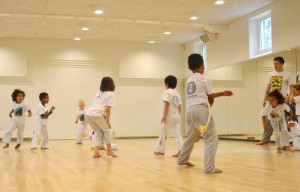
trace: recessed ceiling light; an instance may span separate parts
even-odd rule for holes
[[[151,44],[157,43],[155,41],[151,40],[147,42]]]
[[[95,10],[94,13],[95,14],[100,15],[104,13],[103,11],[98,9],[99,10]]]
[[[81,30],[84,31],[88,31],[90,29],[87,27],[82,27]]]
[[[162,34],[166,35],[170,35],[172,33],[168,31],[167,31]]]
[[[82,39],[78,37],[75,37],[74,40],[76,41],[80,41]]]
[[[189,20],[194,20],[192,21],[197,20],[198,20],[198,17],[197,16],[193,16],[189,18],[191,19]]]
[[[215,5],[223,5],[225,3],[224,0],[217,0],[215,3]]]

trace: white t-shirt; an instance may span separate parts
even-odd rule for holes
[[[295,109],[296,111],[296,115],[300,115],[300,94],[299,96],[295,96],[294,98],[296,105]]]
[[[180,95],[175,89],[170,89],[170,88],[166,90],[165,89],[163,96],[163,101],[169,102],[169,111],[168,115],[173,112],[178,112],[176,113],[180,112],[178,110],[179,105],[183,104],[182,103]],[[165,107],[165,102],[163,102],[163,110]]]
[[[268,116],[268,119],[273,120],[280,120],[284,118],[285,118],[285,115],[284,111],[290,112],[290,108],[287,104],[283,103],[285,104],[278,104],[276,107],[272,108],[269,103],[267,103],[263,110],[261,112],[261,116]]]
[[[187,83],[187,107],[204,103],[208,103],[208,95],[212,94],[213,93],[212,88],[212,81],[208,78],[199,73],[194,73],[188,78]]]
[[[271,91],[276,90],[280,91],[285,98],[286,96],[287,98],[288,94],[289,85],[292,85],[292,75],[289,73],[285,71],[281,72],[278,72],[274,71],[269,73],[269,82],[271,85]]]
[[[29,106],[22,102],[23,103],[18,103],[14,102],[12,106],[13,111],[14,110],[12,119],[20,123],[24,123],[26,119],[26,117],[25,113],[30,110]]]
[[[99,116],[103,116],[105,115],[105,111],[106,107],[115,107],[115,96],[114,92],[107,91],[103,92],[102,93],[101,91],[97,93],[90,106],[87,110],[86,113],[86,115],[91,116],[95,116],[93,117]]]
[[[82,110],[78,109],[78,117],[81,123],[82,124],[86,124],[85,113],[85,109]]]
[[[48,117],[41,118],[41,115],[49,112],[47,107],[41,104],[39,104],[36,111],[37,119],[38,123],[39,122],[43,121],[43,123],[46,123],[48,118]]]

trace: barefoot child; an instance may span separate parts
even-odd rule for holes
[[[110,120],[111,108],[115,106],[115,93],[114,95],[115,85],[113,79],[110,77],[104,77],[101,82],[100,91],[96,95],[86,112],[86,116],[89,124],[91,126],[95,133],[93,137],[94,147],[94,158],[101,157],[99,150],[104,138],[104,140],[107,146],[107,156],[118,157],[112,152],[111,143],[111,130],[110,132],[111,127]]]
[[[294,115],[292,111],[288,105],[284,103],[285,100],[283,96],[279,91],[275,90],[269,93],[268,96],[269,103],[267,103],[261,113],[263,126],[266,131],[267,129],[267,115],[275,134],[275,141],[277,149],[277,153],[281,153],[281,149],[280,138],[281,136],[284,143],[282,144],[286,150],[290,151],[289,142],[289,137],[287,127],[287,123],[285,119],[285,111],[290,114],[289,115],[289,121],[293,120]]]
[[[154,150],[154,154],[157,155],[164,155],[165,153],[165,148],[166,140],[171,130],[172,131],[173,129],[175,138],[178,151],[177,153],[172,156],[174,157],[178,157],[180,153],[183,141],[182,138],[180,131],[180,118],[181,104],[182,104],[180,95],[179,94],[175,89],[177,84],[177,78],[171,75],[166,77],[164,81],[166,89],[163,95],[164,108],[163,115],[161,122],[163,125],[160,135],[155,145]]]
[[[77,124],[79,120],[78,130],[77,139],[76,145],[77,144],[82,144],[82,140],[83,136],[86,136],[90,138],[92,137],[92,134],[87,134],[87,124],[88,124],[86,119],[85,118],[85,102],[83,100],[79,100],[78,107],[79,107],[78,112],[78,114],[75,123]]]
[[[293,150],[300,150],[300,128],[299,123],[298,123],[294,121],[289,121],[288,124],[288,128],[290,128],[290,130],[289,134],[292,139],[293,145]]]
[[[202,56],[199,54],[191,54],[188,59],[188,68],[194,73],[187,79],[187,112],[186,116],[189,129],[187,137],[182,147],[182,149],[177,161],[178,165],[182,165],[193,166],[193,164],[189,162],[189,160],[194,144],[199,140],[201,135],[202,135],[204,142],[204,169],[206,173],[221,173],[222,170],[215,168],[215,158],[218,142],[218,136],[216,132],[214,119],[211,117],[210,108],[214,102],[214,98],[222,96],[230,96],[234,94],[230,91],[226,91],[215,93],[212,92],[212,81],[203,75],[204,71],[204,62]]]
[[[48,148],[47,147],[48,139],[47,122],[48,118],[52,113],[55,108],[53,105],[50,109],[50,112],[46,106],[46,103],[47,105],[49,101],[49,97],[48,93],[44,92],[43,92],[39,94],[39,99],[41,102],[41,104],[39,104],[36,113],[37,117],[36,124],[36,129],[35,131],[32,139],[31,150],[36,150],[37,148],[38,141],[41,134],[43,137],[43,141],[41,145],[41,149],[44,150],[50,149]]]
[[[11,141],[12,133],[13,133],[16,128],[17,130],[17,145],[14,147],[17,149],[22,145],[23,141],[23,137],[25,122],[26,117],[25,114],[26,110],[28,113],[28,117],[32,116],[32,112],[30,111],[29,106],[24,103],[23,103],[25,96],[25,92],[19,89],[15,89],[12,94],[11,96],[14,103],[13,104],[12,109],[9,114],[10,118],[12,118],[10,126],[8,130],[3,137],[3,142],[7,144],[2,148],[9,148],[9,142]]]

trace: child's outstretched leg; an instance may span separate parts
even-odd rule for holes
[[[42,126],[40,122],[37,122],[36,125],[36,129],[35,131],[32,139],[31,150],[36,150],[37,148],[37,143],[41,133],[41,128]]]
[[[94,147],[94,154],[93,158],[97,158],[102,157],[99,152],[99,146],[95,146],[97,147]]]
[[[163,126],[160,133],[159,137],[156,142],[154,148],[154,154],[157,155],[164,155],[165,153],[166,136],[166,125],[163,125]]]
[[[9,144],[11,140],[12,134],[15,130],[17,128],[17,124],[13,119],[8,130],[4,135],[2,141],[6,144],[2,147],[5,148],[9,148]]]
[[[23,138],[24,128],[25,124],[23,123],[21,124],[19,124],[17,130],[17,146],[16,144],[15,149],[18,149],[23,143]]]
[[[180,154],[183,143],[183,140],[181,135],[180,128],[179,120],[178,121],[175,126],[174,129],[174,134],[175,138],[178,151],[177,153],[172,155],[174,157],[178,157]],[[178,120],[179,118],[178,116]]]
[[[215,158],[218,145],[218,136],[216,132],[215,125],[215,123],[213,119],[211,119],[207,129],[202,135],[204,142],[205,145],[204,150],[204,168],[206,173],[222,173],[223,171],[219,169],[215,168]]]
[[[276,152],[278,153],[281,153],[280,136],[279,127],[279,122],[273,121],[271,121],[271,125],[272,125],[274,132],[275,138],[276,150],[277,148]]]

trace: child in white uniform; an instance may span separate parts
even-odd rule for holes
[[[281,146],[283,146],[286,150],[290,151],[289,142],[289,137],[287,127],[287,123],[285,119],[285,112],[289,113],[289,118],[290,122],[292,120],[294,116],[292,111],[288,105],[284,103],[285,100],[283,96],[279,91],[276,90],[272,91],[268,94],[268,99],[269,101],[264,108],[261,113],[264,129],[267,129],[267,120],[266,116],[268,116],[268,118],[275,133],[275,141],[277,149],[277,153],[281,153]],[[280,142],[280,138],[281,136],[284,143],[281,145]]]
[[[164,83],[165,81],[165,86],[167,90],[164,91],[163,97],[163,101],[164,107],[163,116],[160,123],[164,123],[159,137],[154,147],[154,154],[157,155],[164,155],[165,153],[165,148],[166,140],[170,132],[171,132],[173,129],[175,138],[178,151],[177,153],[172,156],[174,157],[178,157],[180,153],[183,141],[182,138],[180,131],[180,115],[181,107],[182,103],[180,95],[175,89],[177,85],[177,78],[173,76],[170,75],[165,78]]]
[[[104,77],[101,82],[100,91],[96,95],[86,112],[86,116],[89,124],[94,131],[94,135],[93,140],[95,148],[94,149],[94,158],[98,158],[101,157],[99,150],[103,142],[103,138],[106,144],[107,148],[107,156],[118,157],[112,152],[111,143],[111,127],[110,120],[111,108],[115,106],[115,93],[114,95],[115,85],[113,79],[110,77]]]
[[[296,104],[295,109],[295,114],[297,118],[298,123],[300,123],[300,84],[296,84],[294,85],[293,86],[293,96],[291,100],[291,102],[294,102]]]
[[[44,92],[43,92],[39,94],[39,99],[41,102],[41,104],[39,104],[36,113],[37,117],[36,122],[36,129],[35,131],[32,139],[31,150],[36,150],[37,148],[38,141],[41,134],[43,137],[43,141],[41,145],[41,149],[44,150],[50,149],[47,147],[48,139],[47,123],[48,117],[54,112],[52,111],[56,108],[53,106],[51,107],[49,111],[46,105],[49,101],[49,97],[48,93]]]
[[[29,106],[24,103],[23,102],[23,101],[25,97],[25,92],[19,89],[15,89],[12,94],[12,99],[14,102],[12,108],[12,109],[8,115],[12,118],[10,126],[8,130],[3,137],[3,142],[7,144],[2,148],[9,148],[9,143],[11,140],[12,134],[16,128],[17,130],[17,145],[14,147],[17,149],[22,145],[23,141],[23,137],[25,122],[26,116],[25,118],[25,113],[27,110],[29,118],[32,114],[32,113],[29,108]]]
[[[76,145],[77,144],[82,144],[82,140],[83,136],[85,136],[91,138],[92,136],[92,134],[88,134],[86,128],[87,130],[87,124],[88,124],[86,119],[85,118],[85,102],[83,100],[79,100],[78,105],[79,109],[78,110],[78,114],[75,123],[77,124],[79,120],[78,130],[77,139]]]
[[[293,121],[289,121],[288,124],[288,128],[290,128],[290,130],[289,134],[292,139],[293,145],[293,150],[300,150],[300,128],[299,123]]]
[[[188,59],[188,63],[189,69],[194,73],[187,79],[187,112],[186,116],[187,122],[189,129],[187,138],[183,144],[182,149],[177,161],[178,165],[195,166],[188,161],[192,152],[194,144],[199,140],[201,135],[202,135],[204,142],[204,168],[206,173],[221,173],[222,170],[215,168],[215,157],[217,149],[218,143],[218,136],[216,132],[214,120],[211,116],[210,110],[210,106],[213,106],[214,98],[222,96],[230,96],[234,94],[230,91],[226,91],[215,93],[212,92],[212,81],[203,75],[204,71],[204,62],[202,56],[199,54],[191,54]]]

